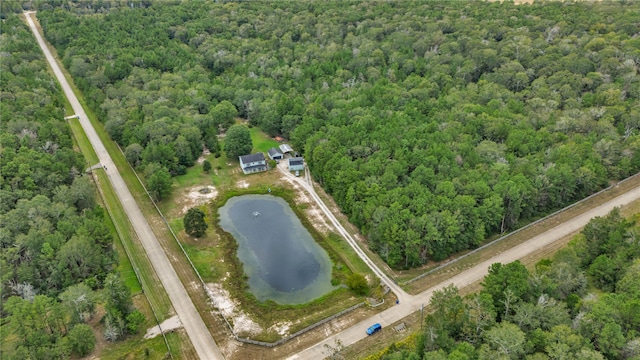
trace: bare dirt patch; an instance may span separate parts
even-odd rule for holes
[[[202,154],[196,161],[197,164],[201,164],[205,161],[207,156],[210,155],[210,151],[208,149],[204,149],[204,150]]]
[[[207,285],[207,293],[209,297],[222,316],[227,319],[233,328],[233,333],[244,336],[257,334],[263,331],[261,326],[256,323],[245,313],[240,310],[238,305],[231,297],[228,291],[223,288],[220,284],[208,283]]]
[[[216,188],[212,186],[205,186],[199,185],[197,186],[191,187],[184,190],[180,195],[176,197],[176,202],[180,211],[179,216],[183,215],[191,208],[203,205],[214,199],[218,194],[218,192]]]
[[[270,327],[270,330],[272,330],[278,333],[279,335],[284,336],[288,335],[290,327],[291,327],[292,323],[290,322],[282,322],[274,325]]]

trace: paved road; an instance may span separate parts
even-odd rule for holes
[[[482,279],[487,273],[490,265],[497,262],[508,263],[522,258],[534,252],[583,228],[592,218],[605,216],[616,207],[620,207],[640,199],[640,188],[636,188],[555,227],[521,244],[499,254],[490,259],[454,276],[443,282],[419,294],[413,296],[406,293],[397,286],[390,286],[400,300],[400,304],[390,308],[351,327],[333,335],[314,345],[288,358],[288,360],[301,359],[323,359],[328,356],[325,345],[335,347],[337,339],[346,347],[366,337],[365,329],[374,323],[380,323],[385,328],[415,312],[420,311],[422,305],[428,305],[434,292],[452,284],[460,289]],[[285,176],[289,177],[309,193],[329,218],[338,231],[344,236],[376,274],[380,275],[381,271],[366,256],[328,209],[317,195],[311,185],[311,180],[306,173],[304,178],[295,177],[284,167],[279,167]],[[389,286],[390,279],[383,275],[380,279]]]
[[[107,170],[108,177],[148,256],[161,282],[168,294],[173,306],[191,341],[199,357],[204,360],[225,359],[221,353],[187,293],[184,287],[127,187],[115,166],[111,158],[65,78],[61,70],[36,27],[33,18],[35,12],[24,12],[27,21],[74,111],[78,118],[98,157],[100,162]]]

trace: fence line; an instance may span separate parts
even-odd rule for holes
[[[556,215],[574,207],[588,200],[612,189],[623,183],[628,181],[633,178],[640,176],[640,172],[639,172],[601,190],[591,195],[556,211],[525,226],[515,230],[499,238],[477,248],[459,257],[444,264],[438,266],[402,283],[404,285],[411,283],[435,272],[456,263],[469,256],[474,254],[479,251],[496,244],[509,237],[538,224]]]
[[[252,344],[261,346],[266,347],[274,347],[283,344],[288,341],[298,336],[337,318],[362,306],[366,303],[362,302],[347,309],[341,311],[333,315],[311,325],[277,341],[272,343],[265,342],[253,340],[246,338],[234,337],[240,342]]]
[[[205,283],[191,259],[179,240],[178,240],[177,236],[166,219],[164,215],[157,205],[155,201],[131,164],[127,161],[126,161],[130,168],[132,170],[138,181],[143,188],[145,192],[150,199],[156,210],[169,230],[172,236],[175,241],[179,246],[181,250],[186,257],[189,263],[196,274],[206,294],[208,299],[211,300],[212,298],[209,293],[209,291]],[[219,312],[221,316],[227,325],[229,329],[235,338],[238,338],[234,331],[228,320],[221,311]],[[116,143],[117,146],[124,158],[126,159],[126,157],[120,146]]]

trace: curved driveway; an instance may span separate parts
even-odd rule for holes
[[[282,165],[278,168],[283,174],[293,180],[310,194],[333,224],[360,256],[383,281],[388,286],[393,290],[400,300],[400,304],[388,309],[327,338],[320,342],[288,358],[288,360],[301,359],[323,359],[328,356],[325,345],[333,348],[338,340],[346,347],[366,337],[365,329],[374,323],[380,323],[384,328],[415,312],[420,311],[423,305],[428,305],[434,292],[452,284],[461,289],[482,279],[487,273],[490,265],[497,262],[504,263],[513,262],[579,230],[587,224],[592,218],[605,216],[616,207],[620,207],[640,199],[640,188],[632,189],[617,197],[520,244],[468,269],[421,293],[413,296],[406,293],[385,275],[364,253],[353,239],[317,195],[314,190],[307,170],[304,178],[295,177],[286,169],[286,165]]]
[[[44,54],[82,126],[98,157],[100,162],[105,168],[110,181],[154,268],[162,284],[167,292],[172,304],[192,343],[200,359],[207,360],[225,359],[222,355],[180,280],[127,187],[102,142],[64,76],[61,70],[35,25],[33,18],[34,12],[24,12],[26,19]]]

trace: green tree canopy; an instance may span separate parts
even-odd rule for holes
[[[147,187],[151,195],[155,201],[159,201],[163,199],[171,193],[172,181],[171,176],[169,172],[165,167],[159,166],[155,166],[156,171],[150,174],[147,178]]]
[[[366,278],[362,274],[354,272],[347,277],[346,284],[347,286],[358,295],[365,295],[369,292],[369,287]]]
[[[530,295],[529,273],[525,266],[519,261],[516,261],[505,265],[500,263],[495,263],[490,266],[488,275],[483,279],[481,292],[491,295],[499,318],[504,318],[514,311],[514,305],[524,299],[527,299]]]
[[[96,338],[92,328],[86,324],[76,324],[69,332],[67,335],[67,338],[70,345],[71,351],[73,353],[80,356],[85,356],[92,352],[95,346]]]
[[[143,149],[138,158],[142,167],[154,162],[164,165],[171,175],[183,174],[200,153],[202,144],[218,155],[217,133],[232,126],[236,114],[270,135],[284,135],[304,157],[314,178],[330,193],[343,212],[367,235],[369,246],[394,268],[412,268],[477,246],[488,236],[511,230],[572,203],[640,170],[638,48],[636,21],[639,4],[632,1],[612,2],[514,5],[511,1],[494,4],[452,1],[435,6],[429,1],[377,3],[354,1],[345,6],[331,1],[309,6],[307,2],[249,2],[240,7],[214,2],[137,2],[99,1],[87,6],[85,2],[45,3],[38,13],[45,35],[58,50],[92,109],[99,115],[112,138],[124,149],[138,143]],[[49,166],[37,176],[24,177],[36,158],[53,153],[61,138],[55,126],[38,128],[28,116],[13,120],[1,142],[30,146],[35,151],[8,159],[1,172],[18,191],[32,192],[53,182],[47,177],[68,178],[67,172]],[[56,99],[15,91],[11,102],[37,115]],[[2,82],[16,86],[11,76],[29,71],[35,65],[17,55],[7,59]],[[250,153],[250,147],[239,150],[232,140],[225,150],[234,157]],[[6,52],[11,54],[34,45],[12,40]],[[246,18],[260,18],[260,25],[251,28]],[[3,110],[3,118],[12,118],[15,111]],[[136,152],[127,153],[129,161],[136,163]],[[223,26],[210,20],[225,19]]]
[[[201,210],[197,208],[190,208],[185,215],[183,220],[185,231],[187,234],[193,237],[201,237],[205,234],[208,227],[205,218],[205,213]]]
[[[238,112],[235,106],[230,102],[224,99],[223,101],[214,106],[210,111],[210,115],[214,118],[214,124],[225,130],[229,129],[234,123],[235,119],[238,115]]]
[[[230,127],[226,135],[224,145],[224,149],[229,159],[235,159],[240,156],[250,154],[253,146],[249,130],[246,126],[237,124]]]

